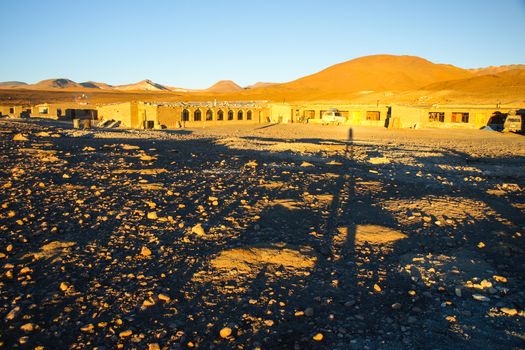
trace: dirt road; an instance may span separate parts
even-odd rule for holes
[[[524,248],[525,220],[525,137],[492,132],[447,130],[388,130],[376,128],[353,128],[350,142],[348,128],[304,125],[266,125],[169,131],[135,131],[73,130],[61,124],[1,120],[0,125],[0,314],[1,320],[0,343],[4,348],[137,349],[217,348],[254,349],[435,349],[524,348],[525,273]]]

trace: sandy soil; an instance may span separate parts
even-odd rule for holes
[[[354,129],[349,143],[347,127],[302,125],[265,125],[171,131],[75,130],[63,123],[2,120],[0,124],[0,315],[2,324],[0,342],[4,348],[92,348],[169,349],[173,348],[300,349],[435,349],[524,348],[525,272],[524,252],[525,210],[525,137],[483,131]]]

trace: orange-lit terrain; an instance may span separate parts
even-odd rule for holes
[[[29,85],[6,83],[0,84],[0,102],[12,104],[73,101],[84,93],[90,103],[105,103],[135,100],[165,102],[173,101],[246,100],[265,100],[277,102],[319,101],[329,101],[351,103],[383,103],[434,104],[444,103],[449,104],[492,104],[523,105],[525,93],[525,70],[522,65],[491,67],[480,70],[469,70],[447,65],[433,63],[421,58],[412,56],[375,55],[360,58],[337,64],[317,73],[286,83],[257,83],[244,89],[231,81],[221,81],[205,90],[189,90],[182,88],[169,87],[146,80],[133,84],[122,86],[112,86],[102,83],[89,82],[80,84],[66,79],[52,79]]]

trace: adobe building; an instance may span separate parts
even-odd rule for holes
[[[33,109],[29,106],[19,105],[13,105],[11,106],[0,106],[0,116],[2,116],[14,118],[29,117]]]
[[[448,105],[442,106],[438,105],[428,106],[415,106],[393,105],[391,111],[392,119],[390,122],[390,127],[399,128],[415,128],[419,127],[452,128],[480,129],[486,126],[495,125],[503,125],[509,109],[501,108],[497,106]]]
[[[65,119],[69,120],[74,119],[87,119],[96,120],[98,113],[96,106],[90,106],[86,104],[71,103],[67,103],[53,104],[43,103],[45,104],[39,104],[32,107],[31,117],[43,118],[52,119]]]
[[[388,118],[390,117],[390,107],[385,105],[361,105],[339,104],[303,104],[299,105],[285,104],[269,104],[270,114],[270,121],[274,123],[306,123],[321,124],[326,123],[322,116],[336,111],[338,115],[342,117],[345,125],[386,126]]]
[[[267,107],[263,104],[247,102],[227,103],[206,102],[182,103],[161,103],[127,102],[107,105],[98,107],[98,114],[99,120],[110,120],[119,121],[123,127],[142,129],[157,129],[166,128],[171,129],[185,127],[201,127],[214,125],[235,124],[257,124],[269,120]]]

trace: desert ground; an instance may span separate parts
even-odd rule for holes
[[[7,349],[114,349],[400,349],[515,349],[525,347],[525,271],[524,250],[525,216],[525,137],[518,135],[476,130],[393,130],[371,128],[309,125],[258,125],[160,131],[71,129],[71,123],[30,120],[0,120],[0,287],[1,347]]]

